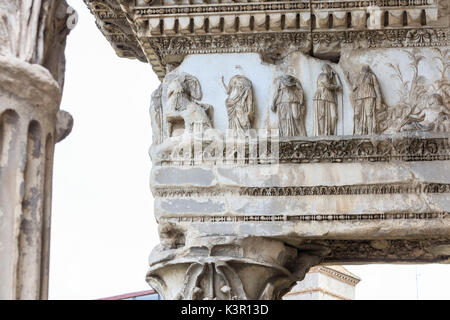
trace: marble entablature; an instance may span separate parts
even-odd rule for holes
[[[149,151],[153,164],[150,184],[155,200],[154,214],[159,224],[160,243],[151,254],[147,281],[167,299],[278,299],[311,268],[321,263],[448,263],[450,259],[450,147],[450,64],[448,0],[387,1],[286,1],[84,0],[94,14],[101,30],[120,56],[138,59],[151,64],[162,83],[152,95],[150,111],[154,139]]]

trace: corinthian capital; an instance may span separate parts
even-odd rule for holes
[[[199,300],[251,300],[260,299],[265,300],[280,299],[298,281],[303,279],[309,268],[320,263],[322,256],[328,252],[327,248],[316,246],[303,251],[277,240],[253,237],[241,239],[232,237],[228,239],[218,238],[211,240],[201,239],[199,243],[176,249],[169,249],[159,246],[154,250],[147,275],[147,281],[153,287],[166,299]]]

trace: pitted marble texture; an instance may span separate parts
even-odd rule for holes
[[[448,89],[448,1],[397,3],[302,1],[262,2],[258,0],[249,5],[240,1],[215,3],[164,0],[160,1],[84,0],[98,20],[98,25],[119,55],[148,61],[162,81],[161,86],[153,93],[150,110],[154,141],[149,152],[153,162],[150,185],[155,199],[155,215],[158,221],[161,244],[152,252],[147,281],[168,299],[277,299],[313,265],[321,263],[387,263],[448,262],[450,241],[450,180],[449,171],[450,93]]]

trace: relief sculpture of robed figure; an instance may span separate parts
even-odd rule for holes
[[[330,65],[327,64],[323,66],[322,71],[318,77],[317,82],[317,89],[313,98],[314,112],[314,136],[331,135],[335,135],[337,131],[338,111],[337,94],[341,87],[337,84],[336,75]]]
[[[363,66],[361,71],[353,88],[354,114],[354,134],[358,135],[373,134],[377,133],[377,110],[381,110],[382,100],[380,87],[376,77],[369,66]]]
[[[255,103],[251,81],[247,78],[240,75],[236,75],[231,78],[227,87],[223,82],[223,84],[228,95],[228,96],[225,102],[226,105],[229,123],[229,129],[233,130],[233,133],[238,136],[245,136],[252,127],[255,110]]]
[[[278,119],[279,136],[307,136],[305,124],[306,107],[304,103],[304,95],[302,87],[299,80],[294,77],[289,75],[285,75],[278,80],[278,87],[271,107],[272,111],[277,113]]]

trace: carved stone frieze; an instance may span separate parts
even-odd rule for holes
[[[171,37],[152,37],[148,39],[150,46],[154,48],[161,56],[182,55],[198,53],[224,53],[247,52],[256,52],[264,54],[276,54],[285,51],[295,51],[309,52],[310,35],[306,32],[289,32],[284,34],[268,33],[244,33],[236,35],[210,35],[208,34],[195,36],[187,35],[183,35]]]
[[[184,188],[156,188],[154,194],[156,197],[180,197],[203,196],[219,196],[225,194],[230,195],[253,196],[269,196],[273,197],[286,196],[299,197],[297,196],[320,195],[326,196],[329,195],[367,195],[371,194],[375,195],[392,194],[425,193],[450,193],[450,184],[442,183],[393,183],[389,184],[346,185],[334,186],[295,186],[281,187],[277,186],[265,187],[210,188],[191,188],[187,190]]]
[[[448,6],[445,0],[404,2],[406,1],[320,1],[257,1],[250,3],[237,2],[223,3],[155,2],[119,0],[84,0],[96,17],[98,25],[120,56],[131,57],[149,61],[160,78],[166,74],[165,65],[175,62],[179,63],[186,54],[195,53],[252,52],[264,52],[274,55],[283,55],[290,50],[300,50],[325,59],[337,59],[343,47],[360,48],[393,47],[438,46],[448,45]],[[274,43],[269,48],[266,43]]]
[[[450,218],[450,212],[423,212],[419,213],[403,212],[393,212],[389,213],[361,214],[320,214],[284,215],[254,215],[232,216],[197,216],[175,217],[165,217],[160,221],[174,223],[199,223],[215,223],[238,222],[265,222],[281,222],[285,221],[294,222],[298,222],[302,221],[306,222],[315,221],[313,222],[354,221],[370,221],[393,220],[440,220]]]
[[[96,17],[98,26],[120,55],[148,61],[163,83],[152,95],[150,110],[153,130],[151,188],[155,198],[154,213],[159,225],[160,245],[152,252],[147,280],[165,299],[277,299],[312,266],[321,263],[381,263],[450,262],[449,213],[450,122],[449,38],[448,0],[372,0],[364,1],[340,0],[200,1],[178,0],[84,0]]]
[[[300,140],[284,141],[280,141],[279,158],[281,163],[288,162],[300,163],[311,162],[346,162],[361,161],[382,162],[394,160],[411,161],[446,160],[450,159],[450,150],[447,137],[437,138],[416,137],[380,136],[380,139],[363,138],[359,138],[336,140],[326,140],[304,141]]]
[[[194,145],[178,150],[183,153],[174,154],[175,149],[168,149],[157,154],[158,158],[153,158],[156,165],[193,165],[194,163],[213,164],[229,163],[256,164],[277,163],[291,163],[356,162],[387,162],[396,160],[407,161],[423,161],[450,160],[449,138],[445,135],[439,136],[399,135],[380,135],[376,137],[350,137],[330,139],[298,138],[287,138],[273,137],[272,140],[267,139],[262,141],[255,140],[254,146],[265,144],[265,148],[258,149],[250,146],[248,142],[244,144],[242,150],[236,153],[236,145],[225,140],[220,143],[209,144],[205,142],[194,155]]]

